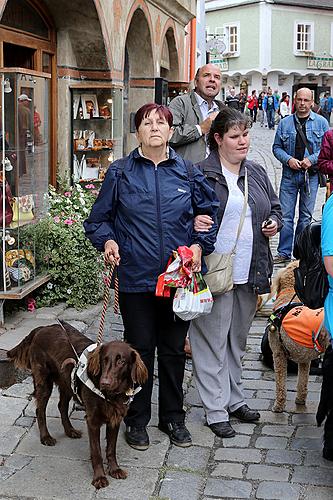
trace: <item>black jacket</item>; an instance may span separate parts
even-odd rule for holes
[[[244,160],[241,165],[238,184],[243,193],[244,191],[244,185],[245,167],[247,168],[248,174],[248,179],[249,195],[248,202],[252,212],[253,244],[253,250],[248,283],[256,293],[266,293],[270,292],[270,280],[273,269],[273,261],[269,245],[269,239],[263,235],[261,228],[263,221],[269,218],[276,221],[278,225],[278,231],[282,226],[282,214],[279,200],[263,167],[252,161],[248,160]],[[218,225],[220,226],[225,209],[228,197],[228,188],[226,180],[222,173],[219,156],[217,151],[213,150],[207,159],[201,162],[197,165],[206,177],[209,183],[215,191],[220,202],[220,206],[218,212]]]

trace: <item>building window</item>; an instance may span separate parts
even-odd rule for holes
[[[331,24],[331,38],[330,51],[330,55],[333,56],[333,21]]]
[[[312,22],[295,22],[295,43],[294,50],[296,54],[312,52],[314,45],[314,27]]]
[[[225,40],[226,46],[226,55],[233,56],[239,56],[240,50],[240,28],[239,23],[234,23],[232,24],[224,25],[223,29],[224,29]]]

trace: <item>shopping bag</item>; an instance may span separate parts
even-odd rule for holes
[[[192,320],[202,315],[210,314],[213,304],[213,297],[201,274],[202,273],[193,273],[192,279],[190,285],[184,288],[177,288],[173,302],[173,310],[175,314],[183,320],[188,321]]]
[[[175,251],[174,251],[168,262],[167,267],[165,272],[159,275],[156,287],[155,295],[158,296],[170,297],[170,287],[183,288],[191,284],[192,277],[192,263],[193,253],[191,249],[185,246],[181,246]]]

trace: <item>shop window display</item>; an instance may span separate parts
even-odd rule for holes
[[[109,165],[116,159],[122,156],[122,100],[121,89],[106,87],[81,87],[72,89],[72,122],[73,182],[102,182]]]
[[[40,273],[40,266],[35,251],[35,243],[31,226],[47,215],[47,196],[49,180],[49,92],[50,82],[48,78],[26,73],[2,72],[0,76],[1,84],[0,143],[0,223],[1,245],[0,280],[0,321],[3,322],[3,301],[7,299],[20,299],[47,281],[48,275]]]

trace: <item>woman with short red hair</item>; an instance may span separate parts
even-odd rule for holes
[[[159,429],[168,434],[172,443],[182,447],[191,446],[191,436],[184,423],[183,396],[182,386],[185,364],[184,343],[189,323],[174,317],[171,298],[162,298],[154,296],[158,275],[165,271],[171,252],[181,245],[189,246],[193,252],[193,271],[201,271],[201,255],[213,252],[216,235],[216,222],[208,232],[195,232],[193,228],[194,217],[199,214],[207,214],[216,219],[218,202],[215,194],[202,173],[189,162],[185,161],[167,145],[173,132],[172,128],[173,116],[167,107],[152,103],[139,108],[135,116],[136,135],[140,145],[126,157],[113,163],[108,170],[99,195],[85,224],[86,235],[98,250],[103,251],[107,262],[117,264],[119,272],[120,307],[125,329],[125,340],[139,352],[148,370],[148,381],[134,399],[125,420],[126,426],[125,439],[130,446],[139,450],[146,450],[150,444],[146,428],[151,417],[151,399],[153,384],[155,348],[157,348],[159,383]]]

